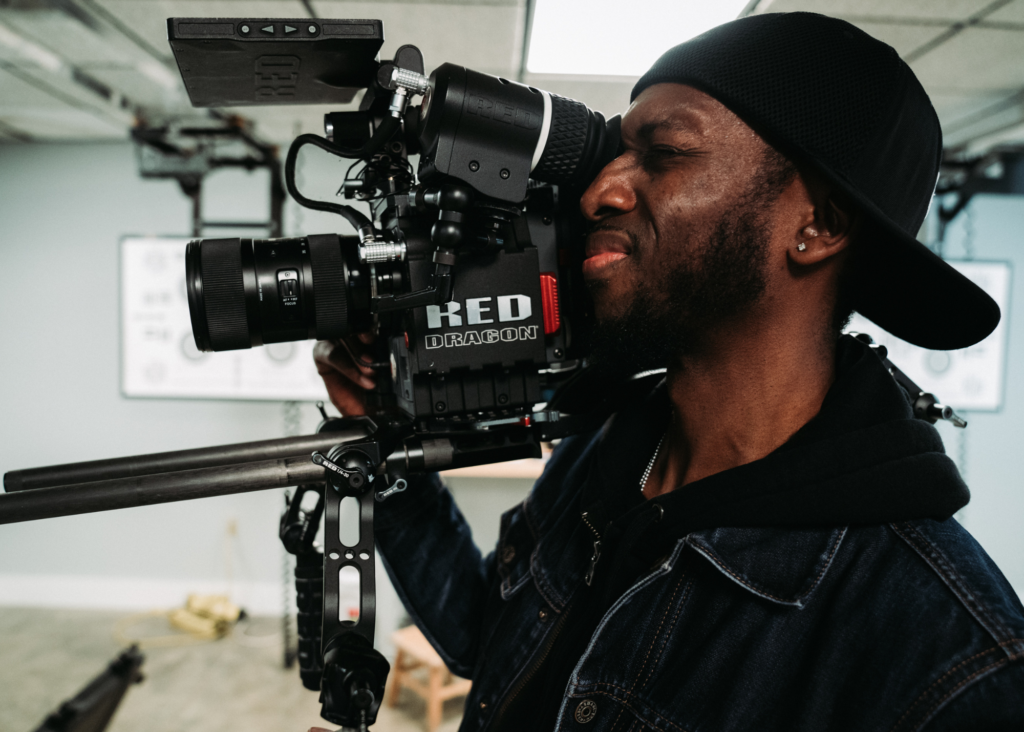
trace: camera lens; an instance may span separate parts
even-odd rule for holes
[[[337,339],[347,334],[353,319],[364,320],[368,315],[369,297],[367,279],[357,261],[357,238],[332,235],[312,235],[308,237],[261,240],[235,238],[196,240],[189,243],[186,250],[186,280],[191,321],[196,345],[201,351],[219,351],[248,348],[264,344],[309,339]]]
[[[602,114],[575,100],[551,94],[551,114],[550,131],[540,159],[530,174],[533,179],[554,184],[583,188],[593,180],[604,166],[617,156],[620,139],[620,118],[616,116],[606,122]]]

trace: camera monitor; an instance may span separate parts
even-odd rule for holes
[[[384,39],[382,22],[378,20],[170,18],[168,22],[168,38],[192,104],[197,107],[297,104],[340,104],[350,102],[357,92],[371,85],[378,67],[377,56]]]

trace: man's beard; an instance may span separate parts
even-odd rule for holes
[[[695,248],[695,255],[684,258],[656,284],[645,284],[638,288],[631,303],[623,314],[597,322],[592,338],[591,363],[596,372],[604,378],[619,379],[648,370],[665,368],[700,350],[707,335],[722,321],[743,312],[759,299],[766,289],[766,268],[769,237],[765,201],[757,196],[747,196],[739,207],[721,218],[714,228]],[[633,250],[640,270],[652,271],[653,267],[643,267],[645,258],[657,256],[648,246]]]

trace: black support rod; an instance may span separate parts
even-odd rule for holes
[[[93,461],[12,471],[4,474],[4,488],[7,493],[90,482],[142,476],[168,472],[230,465],[249,462],[310,455],[315,450],[326,452],[336,444],[366,437],[372,429],[372,423],[352,419],[353,425],[340,430],[310,435],[120,458]]]
[[[134,507],[322,482],[325,470],[305,456],[213,467],[44,488],[0,495],[0,524],[20,522],[78,514]],[[333,445],[342,441],[335,432]]]

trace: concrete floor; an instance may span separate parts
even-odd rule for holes
[[[248,624],[245,635],[238,633],[215,642],[173,647],[142,647],[147,660],[143,665],[144,681],[129,690],[107,732],[304,732],[313,726],[335,729],[319,717],[318,694],[302,688],[296,669],[282,669],[279,620],[259,617]],[[126,613],[3,607],[0,616],[0,732],[31,732],[62,702],[75,694],[117,655],[124,645],[114,638],[115,624],[126,617]],[[373,732],[425,732],[425,703],[404,689],[396,709],[382,708]],[[135,637],[170,633],[164,619],[150,618],[128,628],[128,634]],[[460,722],[464,699],[447,701],[443,721],[437,732],[455,732]]]

